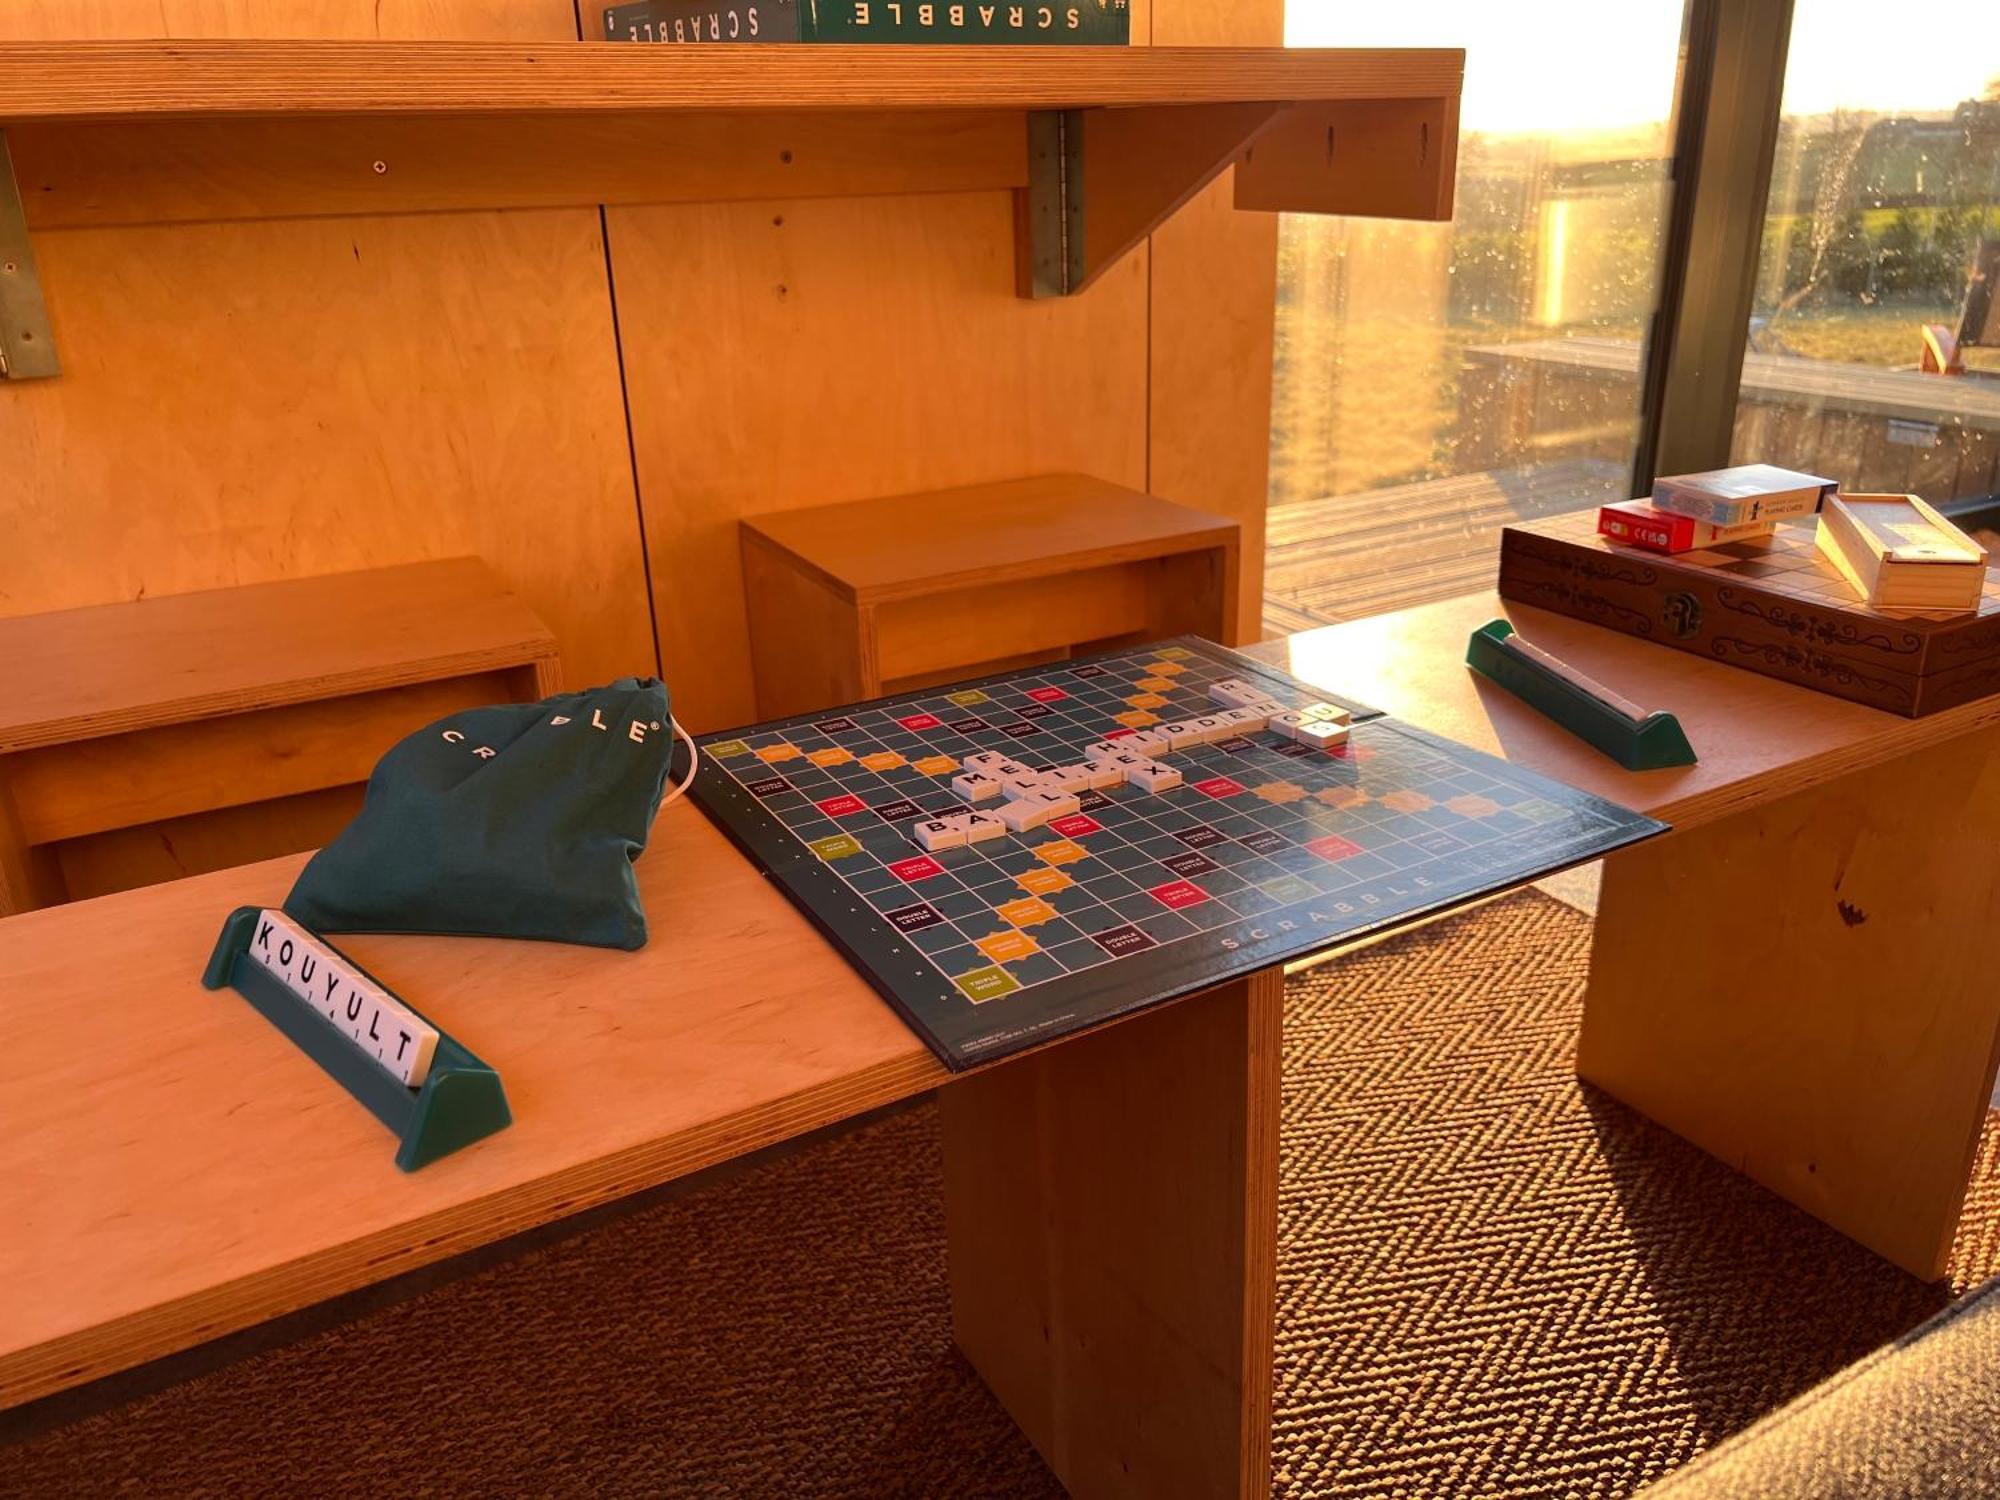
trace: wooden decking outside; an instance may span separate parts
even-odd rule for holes
[[[1570,458],[1521,468],[1478,472],[1273,508],[1267,522],[1264,630],[1268,638],[1488,588],[1494,579],[1500,527],[1510,522],[1562,513],[1626,497],[1630,479],[1628,467],[1604,459]]]

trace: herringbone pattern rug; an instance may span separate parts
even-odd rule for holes
[[[1619,1107],[1580,1088],[1568,1073],[1589,930],[1570,909],[1530,893],[1295,979],[1288,1000],[1274,1492],[1281,1497],[1623,1496],[1934,1309],[1943,1299]],[[1054,1481],[949,1344],[934,1117],[925,1107],[0,1453],[0,1494],[27,1496],[483,1495],[1054,1496]],[[1953,1274],[1960,1284],[2000,1271],[2000,1182],[1989,1132]]]

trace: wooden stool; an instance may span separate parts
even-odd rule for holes
[[[742,521],[743,560],[759,717],[778,717],[1182,632],[1223,639],[1234,619],[1238,523],[1087,476],[1053,475],[770,514]]]
[[[556,641],[538,618],[476,559],[463,558],[0,620],[0,915],[319,846],[353,816],[372,765],[397,738],[449,712],[495,701],[531,701],[559,689]]]

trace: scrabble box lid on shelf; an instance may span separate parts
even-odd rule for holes
[[[1772,536],[1664,556],[1618,545],[1597,534],[1594,510],[1503,528],[1498,592],[1505,597],[1907,717],[1919,717],[2000,691],[2000,584],[1990,571],[1978,607],[1968,612],[1892,610],[1867,606],[1816,549],[1813,518],[1781,522]]]

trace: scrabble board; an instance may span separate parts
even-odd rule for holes
[[[715,822],[790,895],[954,1070],[1517,885],[1664,830],[1653,820],[1309,688],[1280,672],[1203,640],[1184,638],[706,736],[693,796]],[[1154,747],[1113,776],[1104,772],[1113,748],[1224,713],[1249,687],[1265,708],[1332,731],[1267,726]],[[998,791],[961,785],[994,757],[1056,781]],[[1057,797],[1045,819],[1008,810],[1045,791]],[[974,811],[986,817],[977,839],[950,837]],[[1100,771],[1074,791],[1079,766]]]

